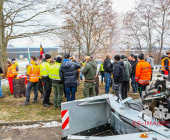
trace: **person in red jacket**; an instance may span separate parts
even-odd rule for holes
[[[142,52],[138,57],[139,62],[138,63],[136,67],[135,79],[137,83],[138,81],[138,90],[140,94],[141,97],[142,95],[142,91],[145,91],[147,85],[149,85],[151,78],[151,72],[152,74],[151,65],[149,63],[144,60],[144,55]]]

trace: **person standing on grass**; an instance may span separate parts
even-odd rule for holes
[[[170,51],[167,51],[166,54],[163,55],[161,65],[161,73],[164,74],[167,72],[168,74],[170,70]]]
[[[92,96],[96,96],[95,89],[95,79],[97,68],[96,64],[94,60],[93,59],[92,61],[90,56],[86,56],[85,59],[86,63],[83,69],[82,70],[82,74],[83,74],[85,78],[85,82],[83,90],[84,96],[84,98],[88,98],[89,96],[89,91],[91,88],[91,92]]]
[[[151,80],[152,82],[152,77],[154,66],[154,60],[151,54],[147,55],[147,59],[146,62],[147,62],[151,65],[152,71],[151,76]]]
[[[1,85],[1,75],[3,75],[3,71],[1,67],[0,68],[0,98],[4,98],[5,97],[2,92]]]
[[[70,60],[71,58],[70,54],[67,54],[64,56],[65,60],[64,58],[63,62],[60,67],[59,73],[61,80],[64,84],[66,94],[67,98],[67,101],[71,101],[75,100],[75,93],[77,89],[77,84],[76,69],[77,71],[80,67],[80,65],[78,61],[77,60],[76,61],[74,56],[72,57],[72,61]],[[70,91],[71,93],[71,98],[70,95]]]
[[[108,94],[109,92],[111,80],[111,75],[113,71],[111,60],[112,54],[110,53],[109,52],[106,56],[106,58],[104,62],[104,68],[106,81],[105,84],[105,94]]]
[[[138,63],[136,67],[135,79],[137,83],[138,81],[138,90],[140,94],[141,99],[142,97],[142,91],[145,91],[147,85],[149,85],[151,77],[152,70],[151,69],[151,65],[147,62],[144,60],[144,55],[142,52],[138,57],[139,62]]]
[[[25,102],[21,105],[29,105],[30,98],[30,94],[33,87],[34,89],[34,101],[31,103],[37,103],[38,93],[38,84],[40,72],[40,68],[36,62],[34,61],[36,61],[36,57],[35,56],[31,56],[30,61],[30,63],[27,68],[27,75],[28,83],[26,91],[26,98]]]
[[[124,78],[122,88],[122,99],[126,99],[127,97],[128,88],[130,79],[131,71],[131,64],[130,64],[125,56],[126,55],[121,55],[120,60],[121,58],[121,62],[122,60],[124,64]]]
[[[54,108],[56,108],[61,109],[61,105],[63,93],[64,89],[63,84],[59,75],[59,71],[62,60],[62,58],[61,57],[57,57],[56,60],[55,64],[51,66],[50,73],[50,77],[52,80],[53,94],[54,92],[53,98]]]
[[[131,78],[132,82],[131,80],[131,85],[133,89],[133,94],[137,94],[138,84],[135,80],[136,68],[136,67],[138,63],[137,56],[134,56],[133,58],[134,64],[133,62],[132,69]]]
[[[50,97],[52,85],[52,82],[50,78],[49,77],[49,71],[51,67],[50,60],[51,60],[51,56],[50,54],[46,54],[45,57],[45,58],[42,63],[40,67],[40,70],[42,78],[44,85],[45,92],[44,95],[43,106],[46,107],[51,107],[49,106],[54,104],[52,103],[51,103],[49,99]]]
[[[11,62],[9,61],[7,61],[7,65],[8,69],[7,72],[7,76],[6,81],[8,78],[8,81],[10,89],[10,93],[7,95],[10,95],[14,93],[13,90],[13,81],[12,81],[14,78],[15,69],[15,65],[11,64]]]
[[[104,66],[104,59],[102,59],[102,62],[100,66],[100,70],[101,78],[101,82],[100,86],[104,85],[103,84],[104,79],[105,75]]]
[[[120,55],[115,55],[114,60],[115,58],[115,61],[113,73],[114,77],[113,76],[114,80],[114,89],[117,97],[118,97],[117,101],[122,100],[122,85],[124,78],[124,62],[122,61],[120,61]]]

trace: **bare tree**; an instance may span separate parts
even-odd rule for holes
[[[56,26],[52,26],[50,22],[45,22],[45,19],[43,22],[43,15],[50,15],[50,14],[55,12],[60,6],[60,4],[58,4],[54,1],[50,0],[49,1],[45,0],[26,0],[28,1],[22,0],[1,0],[0,3],[0,63],[1,67],[5,68],[6,70],[7,53],[6,51],[9,40],[21,38],[28,37],[36,36],[45,33],[49,33],[53,31],[53,30],[58,28]]]
[[[111,0],[69,0],[67,3],[66,7],[63,9],[61,13],[65,16],[65,19],[63,23],[63,31],[69,36],[71,36],[73,41],[69,44],[74,43],[73,46],[79,49],[79,54],[81,52],[87,55],[91,55],[96,53],[104,47],[106,42],[113,32],[116,27],[116,20],[117,15],[112,9],[112,4]]]

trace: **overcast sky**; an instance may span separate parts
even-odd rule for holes
[[[53,47],[57,45],[58,44],[53,41],[55,40],[51,40],[47,38],[44,38],[46,39],[39,37],[35,37],[33,41],[29,39],[21,39],[10,41],[9,44],[13,44],[16,47],[28,47],[26,46],[35,47],[39,47],[41,41],[42,45],[42,46],[47,47]],[[118,13],[123,13],[129,11],[133,6],[134,8],[134,4],[135,0],[113,0],[113,10],[114,10]]]

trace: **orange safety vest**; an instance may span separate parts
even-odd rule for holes
[[[29,75],[29,81],[32,82],[38,82],[39,81],[40,71],[40,67],[33,61],[32,60],[31,64],[28,65],[27,70],[27,75]]]
[[[165,62],[164,64],[165,59],[168,59],[169,63],[169,72],[170,70],[170,59],[167,57],[166,57],[162,59],[161,67],[161,71],[166,71],[165,66]]]
[[[136,67],[136,71],[135,78],[136,82],[137,82],[142,85],[148,85],[151,79],[151,75],[152,71],[151,66],[148,62],[145,62],[145,60],[140,60],[137,65]]]
[[[18,73],[16,69],[16,65],[14,64],[11,65],[11,70],[13,74],[14,75],[18,75]]]
[[[14,76],[11,69],[12,65],[8,67],[7,73],[7,77],[14,77]]]

